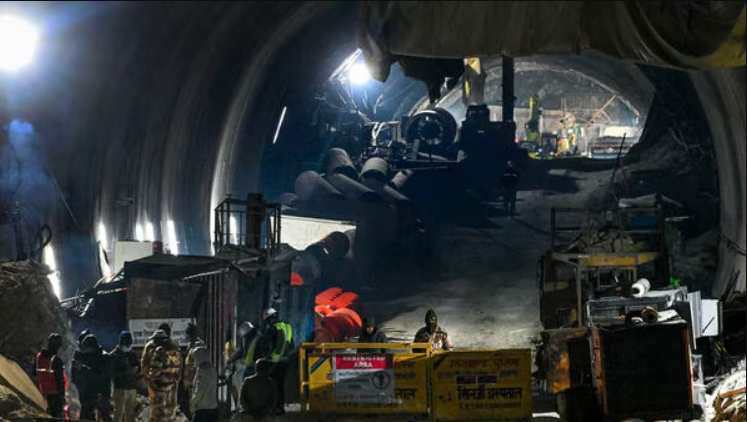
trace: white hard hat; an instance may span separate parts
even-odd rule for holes
[[[267,308],[263,313],[263,319],[266,319],[273,316],[277,314],[277,311],[273,308]]]
[[[239,326],[237,331],[238,331],[239,336],[244,336],[250,333],[254,328],[253,324],[251,322],[247,321],[245,322],[244,322]]]

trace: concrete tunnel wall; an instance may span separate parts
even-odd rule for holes
[[[50,26],[40,42],[39,62],[16,83],[20,103],[33,103],[20,115],[34,124],[53,173],[78,223],[73,222],[59,198],[25,196],[31,205],[49,210],[45,214],[57,235],[55,242],[65,251],[63,277],[67,274],[64,296],[91,282],[96,275],[94,240],[98,221],[103,221],[120,239],[131,235],[136,220],[172,220],[185,223],[179,237],[184,239],[189,253],[208,253],[211,207],[228,192],[239,197],[260,186],[259,169],[262,153],[272,135],[281,108],[307,96],[355,47],[356,3],[329,2],[181,3],[98,3],[88,8],[72,2],[34,4],[33,15]],[[745,69],[693,72],[692,78],[707,115],[715,143],[719,167],[722,231],[744,249],[745,237]],[[735,273],[744,292],[745,258],[722,241],[718,293],[729,276]],[[602,81],[620,73],[600,71],[595,77]],[[126,221],[127,207],[134,207],[130,221]],[[629,84],[630,97],[635,98],[635,84]],[[122,198],[133,198],[132,206]]]

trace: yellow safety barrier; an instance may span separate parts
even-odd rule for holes
[[[300,351],[301,408],[303,412],[342,414],[414,414],[427,415],[431,421],[478,420],[514,420],[532,417],[531,358],[529,349],[431,352],[430,344],[410,343],[366,344],[344,343],[302,344]],[[385,349],[388,353],[357,353],[358,349]]]
[[[433,377],[433,404],[435,419],[440,421],[473,420],[516,420],[532,417],[531,367],[531,355],[529,349],[510,349],[506,350],[471,351],[454,351],[432,355]]]
[[[300,350],[301,410],[306,411],[324,413],[357,414],[393,414],[427,414],[429,406],[428,390],[430,345],[417,343],[356,344],[350,343],[326,343],[318,344],[308,343],[302,345]],[[356,353],[358,349],[384,349],[395,353]],[[345,351],[353,348],[352,352]]]

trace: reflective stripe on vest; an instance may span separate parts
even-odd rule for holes
[[[256,334],[251,341],[246,354],[245,359],[245,367],[249,368],[254,367],[255,363],[255,359],[254,359],[256,347],[260,336]]]
[[[58,393],[56,380],[52,364],[54,357],[42,357],[41,353],[37,353],[36,360],[36,374],[40,392],[45,395],[54,395]]]
[[[285,355],[289,344],[291,343],[293,334],[291,325],[289,323],[279,322],[274,325],[277,330],[283,333],[284,339],[283,344],[280,351],[277,350],[277,344],[271,355],[271,361],[275,363],[279,361],[281,357]]]

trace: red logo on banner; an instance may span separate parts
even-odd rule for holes
[[[382,370],[392,368],[392,356],[387,354],[340,354],[335,356],[335,369],[340,370],[353,370],[358,369],[367,370]]]

